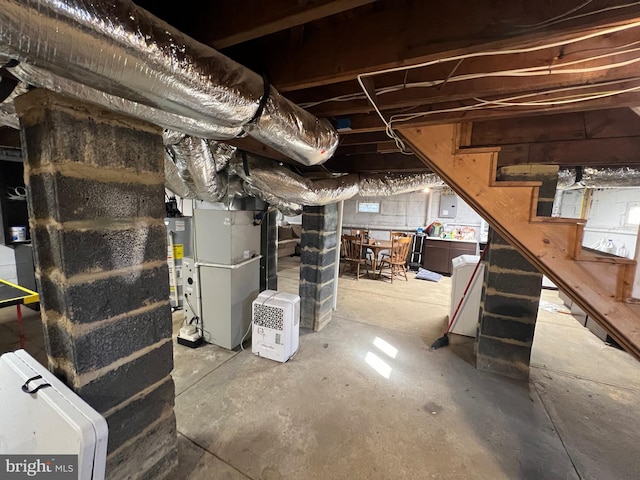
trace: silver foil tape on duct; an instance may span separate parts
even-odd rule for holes
[[[237,136],[243,131],[241,127],[222,127],[210,121],[190,118],[167,112],[97,90],[96,89],[62,77],[42,69],[22,63],[8,69],[16,78],[34,86],[47,89],[64,95],[99,105],[112,110],[170,129],[182,132],[182,136],[186,134],[204,138],[220,140],[233,138]]]
[[[242,127],[254,119],[264,93],[264,83],[261,77],[207,46],[195,41],[144,10],[137,7],[129,0],[112,1],[104,0],[0,0],[0,55],[18,60],[114,96],[196,120],[203,120],[227,127]],[[307,165],[319,163],[329,158],[337,146],[337,136],[331,127],[307,114],[301,109],[281,97],[271,88],[263,119],[247,127],[251,135],[273,146],[283,153]],[[315,139],[328,139],[328,144],[319,145]]]
[[[223,146],[212,141],[187,136],[178,143],[169,147],[173,153],[173,157],[179,174],[182,179],[194,192],[199,199],[211,202],[221,201],[227,193],[228,175],[226,169],[229,159],[235,150],[235,147]]]
[[[584,168],[579,170],[573,169],[564,169],[559,171],[558,176],[558,189],[574,187],[602,188],[611,187],[636,187],[640,186],[640,170],[628,167],[622,167],[618,168],[604,168],[600,169],[592,168]]]

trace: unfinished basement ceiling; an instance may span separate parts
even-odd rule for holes
[[[433,1],[367,0],[246,0],[239,9],[235,0],[184,0],[179,6],[150,0],[137,0],[137,4],[198,41],[212,47],[269,80],[282,95],[321,119],[327,119],[341,132],[337,153],[323,165],[331,171],[349,173],[421,173],[428,168],[396,139],[389,136],[386,127],[464,122],[468,146],[501,145],[500,163],[504,165],[537,163],[567,166],[620,167],[640,164],[640,117],[630,107],[640,106],[640,78],[637,73],[640,59],[640,2],[564,0],[529,2],[525,0]],[[229,142],[250,152],[287,162],[292,160],[250,136]]]

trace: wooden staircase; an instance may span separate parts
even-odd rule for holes
[[[460,128],[456,125],[438,125],[436,126],[404,128],[397,130],[419,158],[435,172],[524,256],[551,280],[614,338],[627,351],[640,360],[640,306],[631,297],[636,265],[635,261],[582,247],[584,220],[537,216],[538,190],[541,182],[505,182],[496,180],[498,148],[469,149],[460,147]]]

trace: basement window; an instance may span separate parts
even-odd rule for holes
[[[380,213],[380,202],[358,202],[358,212],[361,213]]]
[[[636,205],[629,208],[627,214],[626,224],[629,225],[640,225],[640,205]]]

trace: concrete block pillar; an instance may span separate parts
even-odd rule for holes
[[[326,206],[312,207],[304,207],[302,222],[300,282],[299,293],[301,300],[301,326],[319,331],[331,320],[334,294],[335,276],[335,263],[338,259],[337,252],[338,241],[337,236],[338,204],[331,204]]]
[[[277,211],[268,211],[264,213],[261,225],[261,244],[260,275],[260,292],[268,289],[273,290],[277,290],[277,233],[278,233],[276,220],[277,216]]]
[[[486,264],[481,305],[475,347],[477,368],[519,378],[528,378],[531,349],[533,340],[542,283],[542,274],[512,246],[496,232],[490,230],[490,245],[485,257]],[[557,181],[557,166],[535,166],[527,165],[502,168],[498,173],[498,180],[521,181],[542,181],[537,212],[538,216],[551,216]]]
[[[20,119],[26,181],[29,193],[29,211],[49,368],[106,418],[109,428],[107,479],[162,478],[177,465],[175,416],[173,410],[175,392],[170,373],[173,367],[166,244],[164,223],[163,150],[161,132],[157,127],[43,90],[34,90],[15,101]]]

